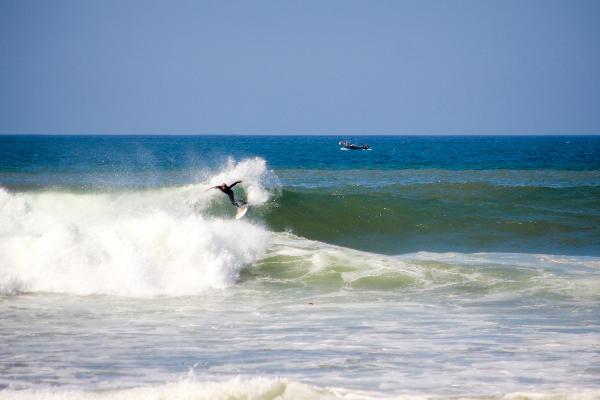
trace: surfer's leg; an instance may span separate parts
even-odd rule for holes
[[[236,206],[234,207],[239,207],[236,200],[235,199],[233,195],[234,194],[228,194],[228,196],[232,205]]]
[[[238,208],[239,208],[247,204],[247,202],[243,200],[235,200],[234,195],[233,193],[229,194],[228,192],[228,196],[230,200],[231,204]]]

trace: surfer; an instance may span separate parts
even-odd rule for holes
[[[239,180],[229,185],[225,184],[227,183],[221,183],[223,184],[213,187],[209,188],[212,189],[218,189],[229,197],[231,204],[238,208],[242,207],[247,204],[247,202],[243,200],[235,200],[234,193],[231,189],[232,188],[243,181]]]

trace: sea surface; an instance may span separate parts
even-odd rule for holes
[[[373,147],[370,151],[340,150],[335,136],[0,136],[0,399],[600,399],[600,137],[454,136],[447,137],[373,136],[347,138]],[[209,187],[241,179],[235,195],[251,204],[247,215],[238,221],[226,196]]]

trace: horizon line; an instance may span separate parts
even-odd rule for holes
[[[600,136],[600,133],[524,133],[520,134],[514,133],[494,133],[490,134],[480,133],[427,133],[423,134],[415,133],[399,133],[395,134],[385,133],[290,133],[287,134],[283,133],[8,133],[0,132],[0,136],[96,136],[94,137],[103,136],[168,136],[178,137],[185,136],[193,137],[206,136],[234,136],[287,137],[317,136],[338,137],[346,136],[350,137],[355,136],[386,136],[390,137],[401,136],[406,136],[415,137],[419,136],[440,137],[453,136],[462,137],[466,136],[477,137],[525,137],[529,136],[542,137],[575,136]]]

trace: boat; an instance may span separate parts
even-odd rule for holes
[[[365,144],[360,145],[354,144],[347,140],[343,140],[339,142],[340,148],[340,149],[353,150],[371,150],[371,148],[369,145]]]

